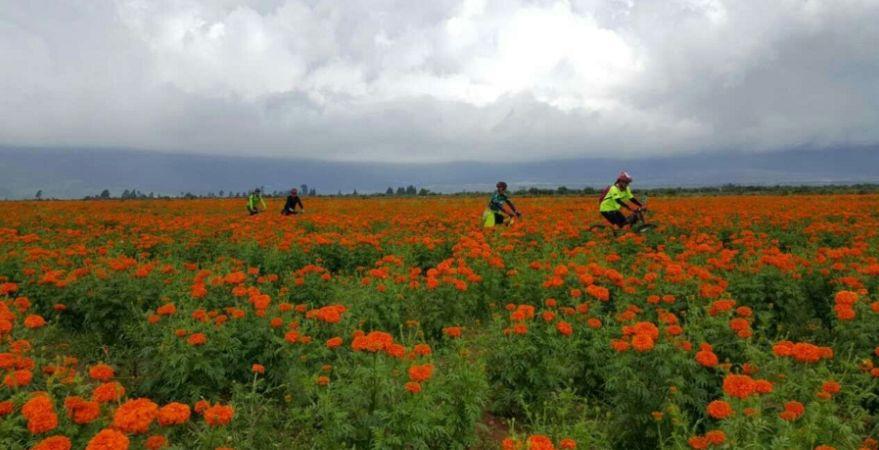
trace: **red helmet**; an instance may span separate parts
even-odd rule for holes
[[[507,188],[507,184],[503,181],[499,181],[496,185],[497,188],[501,188],[505,189]]]
[[[290,194],[295,195],[299,194],[298,193],[298,190],[296,188],[292,188],[290,192]]]
[[[617,181],[618,182],[622,182],[629,183],[633,180],[629,173],[625,171],[621,171],[618,176]]]

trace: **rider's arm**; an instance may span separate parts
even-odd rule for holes
[[[637,199],[633,198],[629,200],[640,208],[643,207],[643,204],[638,201]]]
[[[508,199],[507,198],[506,202],[510,207],[515,214],[517,215],[521,215],[521,214],[512,202]]]
[[[300,197],[297,196],[296,199],[294,206],[293,204],[294,209],[297,203],[299,207],[304,210],[304,206],[302,202]]]
[[[262,205],[263,209],[266,209],[267,207],[265,202],[263,198],[261,196],[260,198],[260,202]]]
[[[625,208],[630,211],[634,211],[635,210],[621,199],[617,198],[616,201],[619,205]],[[635,202],[633,198],[633,202]]]

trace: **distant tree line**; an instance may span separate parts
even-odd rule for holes
[[[710,195],[783,195],[862,194],[879,193],[879,184],[871,183],[846,185],[748,185],[726,184],[718,186],[700,187],[684,187],[634,188],[640,193],[656,196],[672,197],[677,196]],[[181,192],[176,195],[145,193],[137,189],[126,189],[118,196],[113,196],[108,188],[99,193],[85,196],[84,200],[99,200],[120,199],[124,200],[161,199],[185,199],[246,198],[250,192],[229,190],[221,190],[217,193],[211,192],[197,194],[189,192]],[[442,195],[461,196],[484,196],[487,191],[468,191],[453,193],[437,193],[425,188],[417,188],[413,185],[394,188],[388,187],[386,191],[367,194],[361,194],[355,189],[350,193],[344,193],[340,190],[335,194],[327,195],[321,194],[304,184],[299,187],[299,196],[356,197],[408,197]],[[597,195],[603,191],[604,187],[569,188],[564,185],[554,188],[542,188],[534,187],[517,189],[513,193],[518,196],[584,196]],[[263,193],[267,197],[285,197],[289,191],[275,190]],[[44,192],[39,189],[33,197],[37,200],[44,200]]]

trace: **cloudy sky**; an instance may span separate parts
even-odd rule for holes
[[[599,156],[637,156],[699,152],[766,151],[805,146],[817,148],[876,144],[879,138],[879,0],[429,0],[237,0],[0,0],[0,145],[130,148],[223,155],[274,155],[355,161],[527,160]]]

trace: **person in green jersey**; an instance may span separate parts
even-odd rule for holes
[[[513,217],[521,217],[521,213],[510,200],[507,190],[507,184],[500,180],[496,185],[497,190],[492,195],[488,204],[488,208],[484,214],[484,227],[491,227],[495,225],[504,224],[506,216]],[[503,205],[508,205],[512,213],[506,211]]]
[[[603,217],[612,224],[620,228],[634,224],[638,220],[639,215],[642,211],[643,206],[633,195],[629,186],[632,181],[632,177],[626,172],[622,171],[619,175],[615,183],[608,188],[600,199],[600,205],[599,210]],[[633,213],[627,216],[620,211],[624,208]],[[627,201],[632,203],[634,207],[626,203]]]
[[[261,194],[261,189],[257,188],[249,195],[246,207],[248,212],[252,215],[258,214],[262,210],[266,210],[266,205]]]

